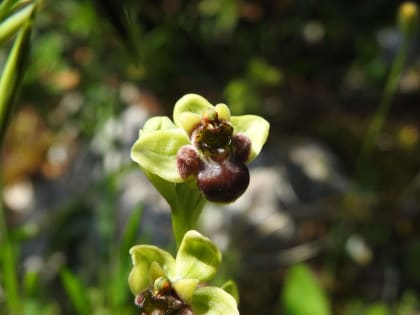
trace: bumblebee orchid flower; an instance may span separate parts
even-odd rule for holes
[[[145,171],[157,176],[165,181],[173,183],[190,182],[195,182],[202,194],[207,200],[215,202],[232,202],[244,193],[249,183],[249,172],[246,164],[252,161],[258,155],[267,139],[269,130],[269,123],[261,117],[254,115],[231,116],[229,109],[225,104],[218,104],[214,106],[201,96],[196,94],[187,94],[177,101],[174,108],[172,121],[167,117],[154,117],[148,120],[140,131],[139,136],[131,151],[131,156]]]
[[[135,297],[135,303],[140,307],[142,315],[164,315],[168,314],[177,315],[239,315],[237,303],[234,297],[224,289],[218,287],[205,285],[208,281],[214,277],[221,261],[221,253],[213,242],[192,229],[186,233],[183,238],[175,258],[169,253],[155,246],[149,245],[138,245],[131,248],[130,252],[132,259],[133,267],[128,280],[129,286]],[[226,288],[231,287],[227,284]]]

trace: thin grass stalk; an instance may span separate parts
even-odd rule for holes
[[[363,182],[366,171],[370,164],[374,146],[379,134],[383,127],[389,114],[392,103],[392,101],[398,87],[410,45],[410,37],[404,35],[403,41],[393,61],[384,89],[382,98],[369,126],[356,162],[356,180],[359,185]]]

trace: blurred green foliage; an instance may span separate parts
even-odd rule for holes
[[[329,301],[325,292],[307,266],[300,264],[301,265],[296,265],[288,270],[284,283],[282,298],[282,306],[284,309],[284,313],[290,315],[327,315],[331,314]]]

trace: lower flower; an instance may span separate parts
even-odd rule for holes
[[[236,299],[229,293],[221,288],[213,286],[206,286],[206,282],[214,276],[219,266],[221,259],[221,254],[217,247],[207,238],[195,231],[190,231],[185,234],[175,259],[166,251],[152,245],[142,245],[134,246],[130,251],[133,263],[133,268],[129,276],[129,286],[135,296],[135,302],[141,311],[141,315],[239,315]]]

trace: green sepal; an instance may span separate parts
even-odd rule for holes
[[[186,233],[183,238],[176,257],[176,274],[181,278],[192,278],[197,279],[201,282],[205,282],[212,278],[216,273],[219,267],[221,260],[221,252],[211,240],[205,237],[196,231],[192,230]]]
[[[161,130],[168,130],[172,129],[177,128],[175,125],[168,117],[164,116],[157,116],[151,118],[147,120],[142,129],[140,129],[139,133],[139,137],[143,136],[142,135]]]
[[[250,139],[251,143],[251,150],[250,155],[247,162],[251,162],[260,152],[267,139],[269,132],[270,125],[267,120],[259,116],[253,115],[244,115],[240,116],[231,116],[231,123],[234,128],[234,134],[238,133],[246,135]]]
[[[174,108],[173,113],[173,118],[175,123],[178,127],[182,127],[183,121],[182,115],[184,112],[188,112],[196,114],[201,117],[204,113],[213,108],[212,104],[211,104],[203,97],[199,95],[195,94],[186,94],[177,101]]]
[[[180,147],[184,145],[189,144],[189,140],[184,131],[180,129],[169,129],[143,133],[133,146],[131,152],[131,158],[143,168],[167,181],[175,183],[182,182],[183,180],[179,173],[177,165],[176,155]]]
[[[190,304],[192,302],[192,298],[193,294],[197,287],[199,283],[199,279],[180,279],[172,284],[173,287],[178,295],[186,304]]]
[[[203,287],[195,290],[192,300],[191,306],[193,311],[193,315],[239,315],[239,313],[235,299],[228,293],[224,290],[220,288],[216,287]]]
[[[231,295],[235,300],[238,305],[240,300],[240,299],[238,286],[237,286],[236,282],[232,280],[228,280],[228,281],[224,283],[221,287],[224,290]]]
[[[128,279],[128,283],[131,290],[134,295],[138,294],[144,290],[152,284],[151,274],[150,270],[153,263],[157,263],[162,269],[166,275],[170,276],[174,274],[175,260],[169,253],[155,246],[149,245],[138,245],[133,247],[129,250],[132,260],[133,266]]]

